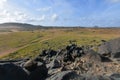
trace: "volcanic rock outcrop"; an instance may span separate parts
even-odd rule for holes
[[[1,60],[0,63],[0,80],[120,80],[120,63],[118,60],[114,60],[114,58],[118,58],[120,54],[119,53],[120,49],[119,51],[120,46],[118,45],[120,42],[120,40],[118,39],[114,39],[116,40],[113,40],[106,42],[100,46],[99,47],[99,53],[95,52],[95,51],[90,49],[86,50],[85,47],[80,47],[75,44],[68,45],[65,49],[63,49],[56,51],[51,49],[47,50],[43,50],[39,55],[32,59],[28,59],[12,60]],[[106,55],[110,55],[111,56],[106,56]],[[114,57],[111,57],[112,56]]]

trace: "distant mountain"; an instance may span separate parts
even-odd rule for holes
[[[42,26],[40,25],[35,25],[24,23],[3,23],[1,24],[0,25],[0,29],[16,29],[25,30],[38,29],[42,28]]]

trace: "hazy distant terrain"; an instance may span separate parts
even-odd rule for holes
[[[23,23],[2,23],[4,24],[0,24],[0,31],[2,32],[6,31],[7,33],[7,31],[12,32],[22,30],[33,30],[42,28],[42,26],[38,25],[40,26],[34,25]]]

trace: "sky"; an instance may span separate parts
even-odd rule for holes
[[[107,27],[119,27],[120,25],[120,0],[0,0],[0,23],[11,22],[29,23],[31,24],[47,26],[83,26],[89,27],[94,26]]]

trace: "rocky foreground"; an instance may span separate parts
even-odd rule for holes
[[[41,54],[40,52],[40,55],[33,59],[29,59],[11,60],[0,61],[0,80],[120,80],[120,38],[112,40],[105,42],[98,47],[98,52],[95,52],[94,50],[83,47],[85,46],[79,47],[74,44],[72,44],[68,46],[64,49],[57,51],[49,49],[50,50],[43,50]]]

